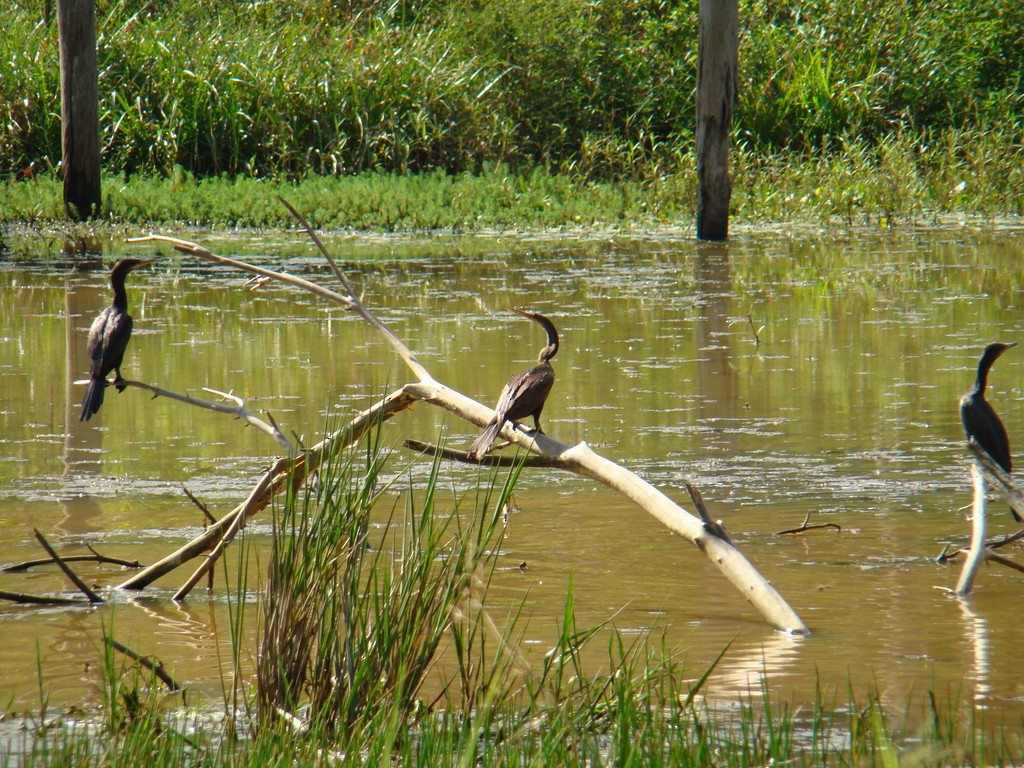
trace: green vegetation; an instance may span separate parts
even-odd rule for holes
[[[101,111],[105,209],[114,223],[188,222],[211,226],[281,226],[287,219],[267,200],[273,185],[300,184],[293,198],[319,227],[387,230],[689,225],[694,207],[692,136],[697,0],[674,4],[661,0],[444,2],[440,0],[301,0],[297,4],[145,2],[99,2]],[[859,222],[926,216],[1018,216],[1024,209],[1024,6],[999,0],[936,3],[820,0],[796,8],[768,0],[750,0],[741,6],[742,43],[735,128],[735,214],[741,221],[835,220]],[[0,134],[0,221],[50,220],[59,216],[59,195],[52,181],[61,155],[56,25],[43,23],[42,1],[23,0],[0,10],[0,57],[7,69],[0,88],[7,129]]]
[[[818,765],[999,765],[1013,762],[1012,748],[954,698],[943,702],[932,695],[912,730],[893,724],[873,691],[865,701],[820,702],[807,712],[777,704],[766,686],[735,708],[714,708],[703,697],[703,688],[715,675],[717,660],[704,670],[686,670],[672,648],[606,627],[578,628],[571,593],[547,654],[532,662],[525,652],[519,611],[504,609],[498,621],[487,595],[502,533],[501,512],[519,474],[515,468],[451,506],[443,502],[441,467],[436,462],[423,486],[402,487],[403,512],[394,512],[395,489],[406,482],[375,435],[321,469],[317,486],[291,494],[274,513],[273,546],[261,592],[259,653],[232,629],[235,684],[225,681],[222,702],[197,702],[190,693],[169,695],[145,668],[116,654],[107,642],[95,669],[103,698],[102,712],[40,710],[15,737],[0,743],[0,763],[51,768],[58,766],[427,765],[703,766]],[[247,578],[225,565],[240,625]],[[603,670],[582,661],[589,646],[608,643]],[[240,659],[257,658],[254,688],[241,686]]]

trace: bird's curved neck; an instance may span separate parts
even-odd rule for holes
[[[995,361],[995,357],[984,354],[979,364],[973,390],[977,394],[984,394],[987,384],[987,378],[992,365]]]
[[[123,278],[120,280],[112,279],[112,286],[114,294],[113,306],[121,310],[126,312],[128,308],[128,300]]]
[[[559,344],[556,336],[552,341],[549,337],[549,342],[546,346],[542,348],[538,356],[538,364],[544,364],[549,362],[554,357],[558,350]]]

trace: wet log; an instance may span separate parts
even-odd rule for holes
[[[98,73],[97,66],[95,0],[57,0],[60,59],[62,142],[63,198],[66,215],[75,220],[97,217],[101,211]]]
[[[698,183],[697,238],[703,240],[725,240],[728,236],[729,207],[731,195],[731,182],[729,174],[729,146],[735,90],[737,61],[737,0],[700,0],[696,121],[695,135]]]

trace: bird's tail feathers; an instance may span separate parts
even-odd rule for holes
[[[80,421],[88,421],[100,408],[103,402],[106,383],[105,379],[93,377],[91,378],[81,406]]]
[[[487,452],[497,438],[505,421],[492,421],[476,439],[472,444],[467,455],[469,459],[479,461]]]

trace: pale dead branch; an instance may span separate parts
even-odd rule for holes
[[[232,393],[225,393],[215,389],[204,387],[203,390],[235,403],[231,405],[200,399],[187,394],[175,392],[153,384],[127,379],[121,379],[116,383],[120,387],[138,388],[149,392],[155,397],[164,397],[197,407],[234,416],[270,436],[290,455],[294,455],[296,450],[284,434],[273,424],[268,424],[257,417],[244,407],[244,400]],[[73,383],[79,385],[87,385],[89,380],[78,380]]]

